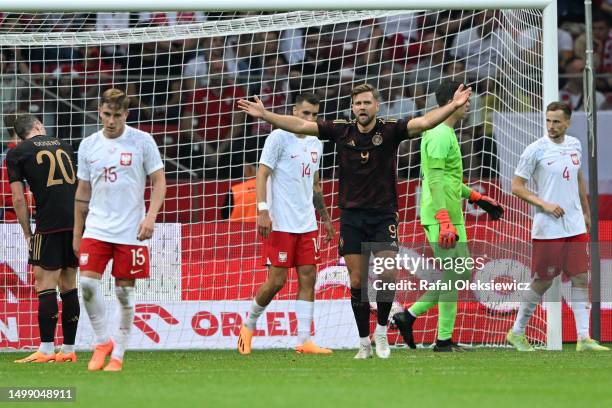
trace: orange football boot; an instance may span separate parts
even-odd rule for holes
[[[104,367],[106,357],[111,354],[114,347],[114,344],[112,340],[109,340],[108,342],[101,344],[96,345],[94,352],[91,359],[88,364],[88,371],[94,371],[100,370]]]
[[[77,357],[75,352],[65,353],[61,352],[56,353],[55,357],[55,361],[59,363],[67,362],[71,362],[76,363],[77,361]]]
[[[17,363],[43,363],[54,362],[56,357],[54,353],[49,355],[43,353],[39,351],[37,351],[32,354],[22,359],[15,360],[14,362]]]
[[[111,357],[110,361],[109,362],[103,370],[104,371],[114,372],[123,370],[122,369],[122,361],[118,359],[114,358]]]
[[[237,347],[240,354],[247,355],[251,353],[251,344],[253,335],[253,331],[246,327],[246,325],[242,325],[239,335],[238,339],[238,343]]]
[[[297,346],[295,350],[299,354],[321,354],[328,355],[334,352],[330,349],[324,348],[317,346],[311,339],[303,344]]]

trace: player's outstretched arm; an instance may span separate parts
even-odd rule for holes
[[[258,233],[266,239],[271,231],[271,226],[272,224],[267,205],[267,181],[272,172],[270,168],[264,164],[260,164],[257,171],[256,182],[256,199],[258,208],[257,227]]]
[[[323,222],[326,232],[325,242],[328,243],[332,241],[335,235],[335,230],[326,206],[324,201],[320,179],[319,171],[315,172],[313,187],[313,203]]]
[[[502,216],[504,211],[502,206],[494,199],[488,196],[470,188],[464,184],[462,187],[462,197],[466,198],[470,203],[474,203],[481,208],[486,211],[493,220],[499,220]]]
[[[73,250],[78,258],[81,241],[85,227],[85,221],[88,213],[90,198],[91,200],[91,185],[89,181],[80,179],[78,182],[77,190],[75,196],[75,211],[74,216],[73,239]]]
[[[318,136],[319,132],[316,122],[310,122],[294,116],[277,114],[266,110],[261,100],[256,96],[254,95],[255,103],[245,99],[241,99],[236,103],[240,109],[249,115],[253,117],[262,119],[276,127],[296,134]]]
[[[30,239],[32,235],[30,224],[28,207],[28,203],[25,194],[23,182],[17,181],[10,183],[10,185],[12,196],[13,207],[19,223],[22,228],[25,238],[29,246]]]
[[[455,93],[452,101],[445,105],[430,111],[423,116],[412,119],[408,122],[407,126],[409,137],[415,137],[424,131],[431,129],[443,122],[456,110],[464,105],[469,99],[472,93],[471,87],[466,88],[461,84]]]
[[[156,219],[159,211],[163,204],[166,193],[166,183],[165,174],[163,169],[160,169],[149,175],[152,185],[151,199],[148,211],[144,219],[139,226],[137,235],[137,239],[141,241],[152,238]]]
[[[564,210],[557,204],[553,203],[549,203],[541,199],[526,187],[527,180],[519,176],[514,176],[512,180],[512,194],[518,197],[524,201],[540,208],[546,213],[555,217],[556,218],[561,218],[564,214]]]

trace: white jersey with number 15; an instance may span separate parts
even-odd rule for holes
[[[564,216],[556,218],[543,212],[540,208],[536,208],[536,214],[533,221],[532,232],[532,239],[551,239],[575,236],[586,232],[586,227],[579,195],[578,178],[578,172],[581,166],[582,152],[580,141],[574,137],[566,135],[563,143],[553,143],[547,135],[529,145],[521,156],[515,175],[528,180],[533,179],[537,186],[537,194],[539,198],[550,203],[558,204],[565,212]]]
[[[145,215],[145,205],[144,194],[147,176],[164,167],[159,152],[154,140],[150,134],[131,127],[126,126],[123,134],[114,139],[107,138],[99,131],[84,139],[78,149],[78,178],[91,183],[91,197],[83,238],[91,238],[112,243],[134,245],[144,245],[137,238],[138,227]]]

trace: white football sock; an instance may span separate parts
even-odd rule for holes
[[[369,336],[367,337],[360,337],[360,345],[363,346],[371,346],[371,341],[369,337]]]
[[[529,289],[524,295],[522,300],[520,304],[519,310],[512,330],[514,334],[519,335],[523,335],[525,331],[526,326],[528,325],[529,321],[541,299],[541,295],[531,289]]]
[[[106,309],[103,297],[100,291],[100,280],[88,277],[80,276],[80,284],[85,307],[96,337],[97,344],[102,344],[108,342],[109,338],[107,331]]]
[[[49,355],[54,354],[54,342],[41,342],[39,346],[38,351],[44,354]]]
[[[248,318],[245,323],[246,327],[253,331],[256,329],[257,320],[265,310],[266,306],[259,306],[254,298],[249,312]]]
[[[297,320],[297,326],[298,344],[302,345],[310,339],[310,334],[311,324],[313,319],[314,309],[314,302],[307,301],[301,300],[297,300],[295,304],[295,309]]]
[[[375,331],[376,334],[386,334],[387,332],[387,327],[385,324],[384,326],[377,323]]]
[[[571,307],[574,315],[578,340],[588,339],[590,336],[590,306],[588,289],[586,288],[576,287],[572,286],[571,291]]]
[[[115,344],[111,357],[122,360],[129,341],[130,334],[134,318],[135,309],[134,298],[134,287],[115,286],[115,291],[119,304],[119,313],[120,315],[118,331],[115,340]]]
[[[63,344],[61,347],[61,352],[65,354],[71,353],[74,352],[74,345],[69,345]]]

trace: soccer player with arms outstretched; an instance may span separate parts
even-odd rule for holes
[[[589,258],[588,253],[589,237],[587,232],[590,227],[591,220],[585,180],[581,168],[582,147],[578,139],[565,134],[570,125],[571,111],[564,102],[552,102],[546,108],[546,125],[548,134],[528,146],[522,154],[512,182],[512,193],[526,202],[535,206],[536,210],[532,226],[532,280],[530,289],[524,294],[514,326],[507,334],[507,341],[520,351],[534,351],[525,336],[525,329],[536,307],[556,276],[563,273],[571,279],[571,307],[574,314],[578,339],[576,351],[593,350],[601,351],[610,350],[590,338],[590,308],[588,282]],[[526,185],[531,178],[537,186],[537,194],[529,190]]]
[[[423,131],[436,126],[465,104],[471,94],[471,89],[462,87],[455,93],[452,103],[428,112],[425,116],[409,120],[387,121],[376,118],[379,107],[379,95],[377,90],[368,83],[354,87],[352,94],[352,110],[357,120],[351,121],[342,120],[310,122],[297,117],[277,114],[266,110],[262,102],[255,96],[255,102],[240,100],[237,105],[250,115],[264,120],[280,128],[293,133],[317,136],[334,142],[338,153],[340,202],[341,211],[339,253],[345,258],[350,277],[351,291],[351,302],[360,338],[360,348],[355,358],[364,359],[372,357],[369,323],[370,308],[367,291],[362,290],[362,279],[366,284],[368,270],[369,248],[366,254],[362,254],[362,244],[375,243],[374,255],[383,258],[394,257],[399,249],[397,233],[398,218],[397,213],[398,207],[396,186],[397,182],[397,150],[401,141],[417,136]],[[387,325],[394,295],[394,291],[379,291],[377,295],[378,324],[374,335],[377,356],[388,359],[390,352],[387,336]],[[396,273],[394,269],[385,271],[380,277],[383,281],[393,281]]]
[[[38,294],[38,322],[41,341],[38,351],[23,359],[16,360],[17,363],[66,362],[76,362],[77,358],[74,349],[74,345],[80,312],[79,302],[76,284],[76,268],[79,263],[72,250],[72,233],[74,217],[74,204],[76,175],[73,163],[73,150],[69,144],[54,137],[47,136],[43,125],[34,115],[20,115],[14,123],[14,131],[21,140],[16,147],[10,150],[7,156],[7,167],[15,212],[29,247],[29,264],[33,265],[35,280],[35,288]],[[24,180],[28,183],[36,201],[36,229],[34,234],[31,233],[27,202],[24,191]],[[62,316],[63,344],[59,353],[54,353],[54,340],[58,315],[57,290],[58,285],[62,302]]]
[[[461,152],[454,127],[465,115],[470,107],[468,102],[435,128],[424,132],[421,144],[421,172],[423,180],[420,208],[420,218],[427,238],[433,249],[434,257],[441,259],[469,257],[462,205],[463,198],[477,204],[489,213],[494,220],[499,219],[503,212],[502,207],[493,199],[467,187],[463,182],[463,168]],[[437,339],[433,350],[437,352],[456,352],[464,350],[451,340],[457,312],[457,290],[451,286],[446,290],[431,290],[422,295],[410,308],[393,316],[394,321],[407,344],[412,348],[416,347],[413,337],[413,325],[417,317],[425,313],[436,304],[439,308]],[[453,94],[464,85],[454,81],[443,81],[436,92],[436,99],[439,106],[445,106],[453,102]],[[469,280],[472,271],[448,268],[444,271],[443,282],[453,285],[459,279]]]
[[[265,255],[269,264],[267,280],[258,290],[245,323],[241,328],[238,340],[238,351],[242,354],[250,354],[252,339],[258,319],[276,294],[281,290],[287,279],[288,268],[296,267],[298,279],[298,292],[295,306],[298,340],[296,352],[306,354],[331,354],[331,350],[319,347],[310,338],[311,324],[313,319],[316,276],[316,266],[320,258],[318,246],[318,229],[315,214],[315,205],[324,223],[327,243],[333,239],[335,232],[323,200],[319,176],[319,169],[322,152],[322,143],[315,137],[275,129],[266,139],[257,173],[256,188],[258,212],[257,225],[259,234],[265,238]],[[319,109],[319,99],[313,94],[306,93],[298,96],[293,111],[294,116],[308,122],[315,123]]]
[[[126,125],[128,113],[129,99],[125,93],[116,89],[110,89],[104,92],[99,102],[99,114],[104,128],[84,139],[79,148],[77,176],[79,180],[75,201],[74,251],[79,254],[80,272],[80,282],[84,303],[96,337],[96,347],[87,368],[92,371],[103,369],[107,355],[112,355],[104,371],[118,371],[122,369],[123,356],[128,342],[135,311],[134,296],[135,279],[149,278],[149,254],[147,245],[143,241],[152,238],[156,217],[165,197],[166,183],[162,160],[152,135]],[[115,278],[115,293],[119,303],[120,319],[117,336],[110,338],[107,328],[107,319],[103,295],[100,290],[100,282],[107,263],[113,259],[112,274]],[[149,210],[145,213],[144,193],[148,175],[153,186]]]

